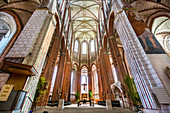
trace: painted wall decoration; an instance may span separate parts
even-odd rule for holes
[[[126,10],[126,13],[131,24],[134,30],[135,31],[138,38],[142,46],[146,53],[147,54],[165,54],[165,52],[162,48],[158,41],[157,41],[155,37],[151,32],[150,30],[141,17],[136,11],[128,10]]]

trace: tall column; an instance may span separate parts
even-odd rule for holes
[[[103,87],[104,90],[103,95],[105,99],[108,99],[109,98],[108,93],[109,90],[110,92],[109,87],[110,87],[108,81],[108,73],[106,67],[105,60],[103,55],[103,51],[101,50],[100,54],[99,63],[101,75]]]
[[[77,85],[77,90],[79,93],[80,95],[81,91],[81,69],[78,65],[77,70],[77,83],[76,81]]]
[[[62,38],[62,34],[64,29],[64,22],[66,21],[62,21],[61,25],[61,29],[59,33],[59,35],[60,41],[62,39],[62,47],[62,52],[60,56],[59,68],[58,69],[56,78],[53,92],[52,96],[52,100],[58,100],[60,95],[61,95],[62,88],[63,78],[63,69],[65,64],[64,61],[65,63],[66,51],[67,47],[65,47],[64,40],[65,40],[63,37],[63,40]],[[65,20],[66,14],[67,9],[68,11],[67,6],[68,0],[66,0],[66,1],[65,5],[62,19]]]
[[[69,74],[68,80],[68,84],[66,85],[68,85],[66,90],[67,92],[67,100],[70,101],[70,93],[71,81],[71,75],[72,71],[71,68],[72,70],[72,65],[70,65],[69,71],[68,75]],[[72,63],[71,62],[71,64],[72,64]]]
[[[89,90],[93,91],[92,90],[92,74],[91,67],[88,67],[88,84]]]
[[[66,53],[62,51],[60,57],[59,65],[56,78],[55,82],[52,96],[52,100],[58,100],[62,97],[60,97],[61,95],[63,82],[64,76],[64,69],[65,65]]]
[[[51,49],[51,52],[49,53],[50,55],[48,59],[47,63],[45,67],[44,73],[44,77],[46,77],[46,82],[47,80],[48,85],[47,89],[45,91],[46,93],[42,95],[42,98],[40,100],[40,104],[43,106],[47,105],[49,97],[51,86],[53,74],[55,67],[55,63],[57,60],[58,55],[59,51],[60,43],[61,42],[58,37],[54,37],[54,40],[53,45]]]
[[[108,71],[108,75],[109,81],[108,80],[110,86],[112,84],[115,82],[113,77],[113,73],[111,67],[110,59],[109,58],[108,51],[106,49],[107,45],[104,44],[104,52],[103,56],[104,54],[104,58],[106,65],[106,67]],[[112,51],[112,50],[111,49],[111,51]]]
[[[67,57],[67,58],[65,66],[64,77],[63,84],[63,86],[62,90],[63,88],[62,93],[62,99],[63,99],[67,100],[68,98],[68,93],[70,92],[67,92],[68,90],[69,85],[70,87],[69,82],[71,73],[70,68],[71,70],[71,64],[69,56],[68,56]],[[68,55],[68,52],[67,50],[67,56]]]
[[[105,62],[107,67],[106,67],[108,70],[108,77],[109,89],[109,93],[108,91],[109,95],[109,99],[110,97],[112,101],[113,100],[115,99],[113,94],[110,93],[112,93],[111,88],[110,86],[115,83],[113,76],[113,73],[111,67],[110,60],[108,54],[104,52]]]
[[[125,76],[126,78],[126,73],[123,65],[120,53],[117,46],[116,40],[109,40],[109,46],[111,50],[111,52],[113,59],[116,59],[118,65],[116,66],[118,66],[118,70],[120,79],[122,86],[123,90],[124,89],[128,99],[129,104],[131,107],[130,101],[131,101],[129,96],[127,94],[128,89],[125,84],[124,81]],[[107,27],[106,16],[105,18],[104,8],[102,8],[103,15],[104,19],[104,23],[106,32],[106,36],[108,39],[110,35]],[[102,7],[105,7],[103,3],[103,0],[102,1]]]
[[[97,69],[98,79],[99,93],[99,97],[102,102],[103,100],[102,94],[103,90],[103,86],[102,88],[103,84],[102,86],[102,80],[101,76],[99,63],[97,61]]]
[[[168,88],[167,83],[170,83],[170,80],[165,78],[167,77],[162,73],[163,69],[163,66],[168,65],[170,65],[170,60],[164,52],[163,50],[149,29],[143,21],[139,17],[138,13],[132,10],[129,10],[133,8],[126,8],[126,10],[123,10],[123,6],[122,1],[118,0],[117,2],[116,0],[113,6],[116,17],[114,23],[121,40],[124,49],[134,78],[137,89],[141,99],[143,105],[147,113],[151,113],[152,112],[157,113],[162,111],[164,112],[168,112],[167,108],[170,103],[170,101],[169,103],[170,98],[167,93],[168,93],[170,88]],[[160,99],[163,98],[167,100],[168,100],[166,105],[162,103],[165,103]],[[150,40],[151,44],[146,44],[145,42],[146,40]],[[137,19],[133,17],[138,16],[138,19]],[[141,28],[138,31],[137,28]]]
[[[121,82],[123,86],[124,87],[125,87],[124,80],[126,76],[126,71],[125,71],[121,57],[121,55],[118,49],[115,38],[113,37],[115,36],[113,36],[109,38],[109,44],[111,51],[112,59],[115,59],[117,64],[118,73],[119,75],[118,76],[118,80],[121,81]]]
[[[23,112],[27,112],[30,107],[32,103],[31,103],[30,99],[33,100],[35,92],[36,92],[36,87],[38,83],[40,75],[42,71],[43,66],[48,50],[52,37],[55,27],[56,22],[53,15],[48,12],[48,10],[44,9],[46,10],[40,9],[42,10],[36,10],[31,17],[24,28],[11,49],[7,55],[6,58],[6,60],[14,62],[18,62],[20,63],[29,65],[34,66],[35,70],[36,68],[37,73],[36,77],[31,77],[25,85],[24,90],[28,92],[23,105],[22,110]]]

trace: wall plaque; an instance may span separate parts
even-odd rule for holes
[[[7,101],[8,98],[14,86],[15,85],[5,84],[2,88],[0,92],[0,101]]]

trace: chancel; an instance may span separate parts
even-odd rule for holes
[[[103,113],[108,113],[112,112],[121,113],[121,112],[128,113],[142,112],[149,113],[170,113],[170,51],[170,0],[0,0],[0,113],[25,113],[32,112],[40,113],[44,112],[63,113],[83,112],[94,113],[98,112]]]

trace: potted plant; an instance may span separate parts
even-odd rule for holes
[[[134,82],[133,78],[132,78],[128,75],[126,75],[126,79],[125,77],[124,81],[128,88],[128,92],[127,92],[130,98],[132,99],[133,103],[134,106],[137,107],[141,105],[141,101],[138,93]]]
[[[78,102],[80,95],[78,91],[76,91],[75,98]]]
[[[90,101],[93,97],[92,91],[90,89],[89,91],[89,99]]]
[[[79,99],[80,95],[78,91],[76,91],[75,98],[78,104],[79,107],[80,102],[79,104]]]

